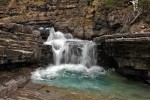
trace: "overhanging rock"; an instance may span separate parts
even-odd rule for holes
[[[111,57],[117,62],[116,71],[117,71],[121,74],[131,77],[138,78],[145,80],[146,80],[150,79],[150,43],[150,33],[121,33],[123,34],[105,35],[104,35],[100,37],[95,38],[94,40],[96,43],[101,45],[102,49],[107,55]]]

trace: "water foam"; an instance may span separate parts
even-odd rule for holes
[[[67,71],[70,72],[68,71],[73,72],[80,73],[83,75],[80,77],[87,77],[91,78],[98,77],[100,75],[105,75],[106,73],[106,72],[103,68],[98,66],[94,66],[90,68],[87,68],[86,66],[79,64],[81,65],[69,64],[63,64],[61,65],[51,65],[48,67],[44,69],[38,69],[34,72],[32,74],[32,79],[37,80],[41,80],[52,79],[58,77],[70,77],[66,75],[68,74],[66,74]]]
[[[83,81],[83,84],[82,81],[89,79],[94,79],[100,76],[101,75],[105,75],[106,73],[106,72],[103,68],[96,65],[97,61],[96,48],[96,44],[92,41],[76,39],[75,40],[71,34],[65,34],[59,31],[55,32],[54,28],[49,28],[50,34],[47,40],[44,44],[47,45],[51,45],[52,47],[53,55],[54,65],[50,65],[46,68],[41,69],[41,68],[32,73],[32,77],[31,77],[33,80],[42,82],[42,81],[48,84],[60,86],[67,86],[66,84],[71,84],[67,87],[78,87],[78,84],[80,84],[82,83],[81,88],[82,86],[83,88],[84,84],[90,83],[91,82],[84,83]],[[88,87],[90,87],[93,85],[89,86],[88,84]]]

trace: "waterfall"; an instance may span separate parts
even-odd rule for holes
[[[50,45],[52,48],[54,64],[49,65],[45,68],[42,67],[37,69],[33,72],[31,77],[32,81],[36,83],[48,85],[52,87],[54,86],[61,89],[62,88],[66,88],[72,89],[68,91],[73,91],[75,88],[75,92],[71,92],[73,93],[77,93],[76,89],[81,90],[85,90],[78,93],[84,93],[85,96],[85,91],[87,91],[89,97],[89,93],[96,94],[100,94],[100,96],[104,95],[105,96],[109,98],[107,99],[117,99],[115,98],[121,99],[121,100],[125,98],[133,100],[143,100],[142,98],[149,100],[150,96],[149,97],[150,89],[149,87],[148,89],[145,85],[141,87],[136,84],[131,84],[131,82],[129,82],[124,78],[120,77],[116,74],[114,72],[112,73],[108,72],[110,71],[105,71],[104,68],[96,65],[97,61],[96,50],[96,44],[92,41],[76,39],[70,34],[65,34],[59,31],[55,32],[54,28],[49,28],[49,32],[50,32],[49,36],[47,40],[44,44],[46,45]],[[46,95],[50,95],[54,92],[53,91],[49,93],[44,92],[44,90],[42,87],[42,93],[46,93]],[[69,98],[70,100],[70,95]]]
[[[82,88],[93,88],[94,85],[89,85],[91,84],[95,84],[90,80],[95,80],[97,77],[102,76],[106,74],[106,71],[101,67],[96,65],[97,62],[96,45],[93,41],[84,40],[73,38],[74,37],[70,34],[65,34],[59,31],[55,32],[54,28],[49,28],[49,36],[47,40],[44,44],[46,45],[50,45],[52,48],[53,55],[54,65],[49,65],[48,67],[44,68],[40,68],[33,72],[32,73],[31,79],[36,82],[41,83],[47,84],[51,86],[65,87]]]
[[[92,41],[76,39],[73,39],[73,36],[70,34],[62,34],[64,33],[57,31],[56,33],[54,29],[55,28],[49,28],[49,32],[50,32],[49,36],[47,40],[44,44],[47,45],[51,45],[52,47],[53,55],[53,59],[55,63],[55,65],[66,64],[81,64],[89,68],[89,67],[94,65],[95,67],[96,63],[96,46],[94,42]]]

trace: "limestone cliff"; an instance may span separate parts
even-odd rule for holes
[[[83,0],[45,0],[37,1],[36,0],[25,2],[27,1],[19,1],[11,0],[7,5],[3,6],[0,8],[1,16],[0,22],[5,23],[11,23],[11,22],[19,24],[39,26],[44,26],[55,27],[55,28],[64,32],[69,32],[77,36],[91,38],[89,37],[93,34],[92,30],[93,20],[94,14],[93,16],[94,10],[95,9],[91,7],[93,6],[87,6],[87,2]]]
[[[150,51],[149,53],[150,45],[150,23],[150,12],[148,11],[149,7],[148,6],[150,3],[147,2],[147,4],[143,3],[139,6],[139,10],[136,12],[133,11],[130,2],[123,0],[124,1],[123,5],[121,2],[117,7],[110,9],[110,7],[106,7],[103,11],[105,12],[101,13],[100,10],[94,15],[97,16],[97,21],[95,25],[95,32],[98,33],[99,37],[95,38],[94,41],[98,43],[100,45],[99,52],[100,57],[103,58],[104,62],[103,64],[102,59],[100,60],[103,65],[106,66],[113,67],[115,68],[117,72],[130,78],[139,79],[143,81],[150,82],[150,57],[149,59]],[[102,17],[102,16],[106,16],[107,17]],[[108,63],[105,62],[110,62]]]
[[[36,31],[32,31],[34,30],[30,27],[25,26],[12,23],[7,23],[9,24],[0,24],[0,57],[0,64],[6,65],[11,64],[9,65],[17,63],[19,64],[24,63],[34,63],[39,60],[40,60],[41,54],[41,44],[42,42],[40,37],[40,33]]]
[[[63,0],[24,0],[26,1],[20,0],[21,1],[15,0],[7,0],[9,1],[5,5],[1,5],[0,12],[1,16],[0,17],[0,22],[3,23],[15,23],[20,24],[37,26],[41,25],[46,26],[52,26],[59,30],[63,31],[64,32],[69,32],[77,36],[84,38],[90,38],[108,34],[121,33],[132,32],[130,33],[139,32],[148,32],[150,31],[150,27],[149,25],[150,21],[149,10],[149,2],[150,1],[144,0],[148,2],[141,4],[143,5],[139,5],[138,12],[133,11],[133,6],[129,0],[123,0],[120,2],[117,0]]]
[[[110,66],[119,67],[118,72],[123,73],[125,75],[129,75],[131,71],[132,76],[136,76],[135,69],[138,69],[140,74],[136,77],[143,76],[143,73],[146,73],[144,78],[149,79],[150,75],[149,74],[150,70],[149,65],[150,60],[149,55],[150,55],[149,48],[150,21],[149,8],[149,2],[144,3],[140,5],[138,11],[133,11],[133,6],[129,0],[113,0],[116,2],[106,2],[107,0],[4,0],[7,1],[0,4],[0,44],[0,63],[3,64],[21,62],[35,62],[39,59],[43,58],[42,59],[45,63],[49,61],[50,57],[50,53],[47,53],[46,48],[51,48],[41,46],[42,42],[41,38],[46,39],[49,35],[46,30],[41,31],[37,28],[44,27],[52,27],[63,32],[67,32],[71,33],[76,37],[84,39],[92,39],[96,37],[100,38],[93,39],[100,45],[99,52],[99,58],[105,58],[100,60],[99,59],[99,63],[104,62],[110,62],[103,65]],[[43,51],[45,55],[49,54],[48,57],[43,55]],[[141,72],[141,69],[144,69],[144,72]]]
[[[127,33],[123,34],[107,35],[106,35],[93,39],[103,48],[99,48],[100,50],[105,52],[106,53],[105,55],[101,55],[101,57],[108,56],[109,56],[109,59],[107,59],[110,63],[112,59],[115,63],[116,61],[115,66],[113,66],[110,64],[106,66],[114,67],[115,68],[117,72],[130,78],[139,79],[143,81],[149,82],[150,78],[150,41],[150,33]]]
[[[149,25],[150,21],[149,10],[149,2],[143,3],[139,7],[139,12],[137,12],[133,11],[133,6],[129,0],[124,0],[120,1],[116,0],[66,0],[26,0],[27,1],[21,0],[8,0],[8,3],[1,5],[0,12],[1,16],[0,22],[3,23],[13,23],[36,26],[34,27],[36,28],[40,26],[53,27],[54,27],[58,30],[71,33],[78,37],[82,38],[91,39],[91,38],[103,35],[110,34],[119,33],[123,33],[132,32],[130,33],[139,32],[148,32],[150,31],[150,27]]]

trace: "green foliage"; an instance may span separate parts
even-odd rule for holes
[[[89,4],[87,5],[91,5],[93,1],[94,0],[87,0],[85,1]]]
[[[139,3],[143,4],[150,3],[150,0],[139,0]]]
[[[88,2],[93,2],[93,0],[85,0]]]
[[[0,4],[2,5],[6,5],[8,2],[8,0],[0,0]]]
[[[140,0],[139,3],[139,8],[141,8],[143,12],[145,12],[150,13],[150,5],[149,7],[150,3],[150,0]]]
[[[37,0],[35,4],[44,4],[44,0]],[[29,1],[30,3],[30,0]],[[56,1],[57,0],[55,0],[55,1]]]
[[[106,6],[111,7],[119,4],[125,0],[105,0],[105,2]]]
[[[150,0],[139,0],[139,5],[150,5]]]

